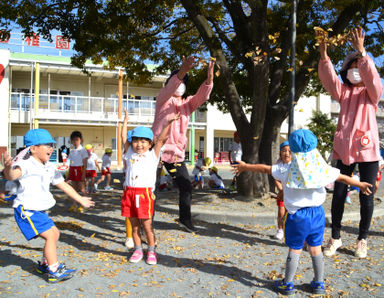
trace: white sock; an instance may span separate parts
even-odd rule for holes
[[[48,266],[49,270],[52,272],[56,272],[59,266],[59,262],[57,262],[53,264]]]

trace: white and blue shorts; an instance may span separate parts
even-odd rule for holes
[[[292,249],[298,250],[303,248],[305,240],[309,246],[318,246],[322,245],[325,226],[325,215],[324,210],[322,206],[316,207],[310,207],[302,208],[296,211],[296,213],[292,214],[287,213],[286,216],[284,225],[285,233],[285,239],[286,245]]]
[[[21,204],[16,208],[14,208],[14,216],[17,223],[21,231],[27,240],[30,240],[36,237],[40,234],[48,230],[52,227],[55,226],[53,222],[45,211],[25,210]]]
[[[202,181],[203,179],[202,175],[201,174],[201,173],[198,174],[194,176],[196,177],[194,177],[196,182]]]

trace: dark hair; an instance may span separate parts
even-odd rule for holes
[[[135,140],[143,140],[148,141],[151,145],[150,149],[148,150],[152,150],[155,144],[154,144],[153,140],[152,140],[148,138],[136,137],[132,137],[132,141]]]
[[[165,83],[166,86],[167,84],[173,75],[177,74],[179,71],[180,70],[176,70],[172,71],[170,75],[167,79]],[[187,73],[182,80],[185,85],[187,85],[187,84],[189,77]]]
[[[82,134],[80,131],[73,131],[70,136],[70,138],[71,142],[74,138],[80,138],[82,142],[82,139],[83,141]]]
[[[348,71],[353,63],[359,59],[357,58],[353,59],[351,59],[346,65],[343,70],[340,71],[340,76],[344,84],[349,85],[347,86],[351,87],[354,85],[347,79],[347,75]]]

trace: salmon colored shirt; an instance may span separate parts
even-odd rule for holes
[[[340,110],[337,128],[334,138],[333,153],[333,158],[340,160],[346,165],[358,162],[370,162],[380,160],[378,127],[376,117],[377,106],[383,92],[383,88],[380,77],[372,59],[367,55],[358,59],[358,67],[360,75],[365,86],[361,87],[351,87],[341,83],[329,58],[325,60],[320,60],[318,67],[318,71],[320,79],[325,89],[330,93],[331,97],[339,102],[340,106]]]
[[[168,122],[170,117],[173,117],[176,113],[180,112],[181,116],[179,120],[173,121],[169,130],[168,139],[163,148],[161,158],[164,161],[169,163],[180,162],[184,161],[187,139],[186,135],[190,116],[197,108],[207,100],[208,100],[214,84],[207,85],[205,81],[200,87],[195,95],[189,96],[185,99],[181,98],[182,99],[172,96],[182,81],[178,79],[177,75],[172,76],[167,85],[162,88],[156,98],[156,109],[154,122],[152,128],[155,137],[159,136],[164,127]]]

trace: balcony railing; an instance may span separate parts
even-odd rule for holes
[[[78,113],[118,113],[118,99],[116,98],[88,97],[84,96],[58,95],[54,95],[40,94],[39,99],[39,110],[46,112]],[[123,111],[126,107],[130,115],[147,116],[154,116],[155,112],[155,106],[156,102],[152,100],[123,99]],[[29,111],[31,106],[33,106],[35,98],[35,94],[12,92],[11,95],[11,110],[24,111]]]

